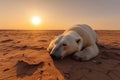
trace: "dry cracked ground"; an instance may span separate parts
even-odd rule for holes
[[[102,31],[100,30],[96,31],[100,39],[101,45],[99,46],[100,52],[99,56],[89,61],[83,62],[73,60],[70,56],[58,61],[53,61],[47,52],[46,49],[51,40],[56,36],[64,32],[62,31],[14,31],[10,30],[4,31],[6,30],[1,30],[0,33],[0,80],[120,80],[120,31],[108,31],[106,30]]]

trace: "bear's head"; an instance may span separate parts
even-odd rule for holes
[[[51,56],[56,59],[61,59],[66,56],[68,55],[72,55],[71,54],[76,52],[80,50],[81,50],[83,44],[83,40],[81,36],[75,32],[73,31],[68,31],[70,32],[61,35],[57,37],[53,40],[51,42],[48,48],[47,49]]]

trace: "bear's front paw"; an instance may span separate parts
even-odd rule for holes
[[[75,55],[74,56],[73,54],[72,59],[79,61],[82,61],[82,58],[79,57]]]
[[[88,55],[83,52],[85,51],[83,51],[75,53],[72,57],[74,60],[81,61],[86,61],[90,59]]]

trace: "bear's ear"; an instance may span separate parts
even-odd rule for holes
[[[80,41],[80,39],[77,39],[76,41],[77,45]]]

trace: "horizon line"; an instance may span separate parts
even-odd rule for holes
[[[48,31],[46,30],[50,31],[54,31],[57,30],[64,31],[66,29],[0,29],[0,31],[10,31],[8,30],[14,31],[18,30],[19,31],[23,31],[21,30],[26,31],[30,31],[34,30],[39,31]],[[105,30],[111,31],[112,30],[119,31],[120,29],[92,29],[95,30],[100,30],[107,31]]]

